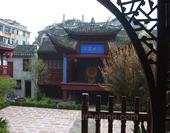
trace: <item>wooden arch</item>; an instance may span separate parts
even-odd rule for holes
[[[167,49],[166,36],[167,38],[166,30],[165,7],[166,3],[165,0],[158,0],[158,4],[154,4],[153,0],[127,0],[127,2],[121,1],[122,0],[117,0],[117,3],[120,9],[114,4],[109,0],[98,0],[101,4],[107,8],[111,13],[113,13],[122,24],[128,35],[133,43],[135,49],[137,53],[143,67],[146,77],[148,83],[151,100],[152,110],[152,132],[155,133],[161,133],[165,132],[165,121],[166,93],[166,87],[167,74],[168,70],[167,66],[167,53],[168,53]],[[136,33],[143,30],[149,35],[149,37],[145,36],[139,38]],[[156,65],[157,67],[157,76],[155,79],[151,67],[151,65]],[[148,56],[152,53],[156,54],[157,59],[156,61],[149,59]],[[158,10],[158,18],[152,18],[151,15],[154,11]],[[146,13],[142,8],[146,4],[150,5],[149,6],[149,12]],[[148,29],[143,25],[151,22],[155,22],[152,26],[152,27]],[[150,43],[148,43],[148,40],[152,40],[157,42],[157,49]],[[154,28],[157,28],[158,34],[158,36],[154,36],[152,32]],[[146,53],[144,49],[142,44],[144,44],[149,48],[149,52]],[[138,19],[139,12],[143,14],[144,18],[145,19]],[[137,25],[140,27],[136,29],[133,29],[133,24]],[[127,4],[130,9],[130,10],[126,11]],[[130,18],[128,21],[125,16],[129,16]],[[136,5],[137,3],[137,6],[133,6]]]

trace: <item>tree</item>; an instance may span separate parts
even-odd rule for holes
[[[102,60],[104,65],[103,67],[100,67],[101,72],[104,79],[104,85],[101,86],[108,91],[112,92],[114,95],[118,95],[127,96],[127,101],[130,106],[133,107],[134,97],[136,96],[140,96],[141,105],[146,105],[147,99],[148,95],[149,96],[147,83],[145,77],[144,72],[137,55],[132,45],[125,45],[119,48],[117,48],[117,46],[113,44],[111,47],[108,57],[108,59],[104,59]]]
[[[15,89],[14,89],[17,85],[16,79],[15,81],[13,78],[9,77],[0,77],[0,102],[4,102],[7,101],[7,97],[10,93],[15,91]]]
[[[35,94],[37,98],[37,93],[38,95],[40,91],[39,88],[39,84],[41,84],[47,82],[48,82],[49,76],[50,76],[48,72],[48,68],[46,64],[42,59],[38,59],[34,57],[32,57],[27,64],[27,66],[31,80],[32,80],[35,86]]]

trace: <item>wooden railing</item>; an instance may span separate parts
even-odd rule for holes
[[[96,123],[96,133],[100,133],[101,119],[107,119],[108,121],[108,133],[112,133],[114,131],[113,126],[113,120],[120,120],[121,122],[121,133],[126,133],[126,122],[129,121],[133,121],[134,123],[134,133],[139,133],[139,123],[142,122],[146,122],[147,124],[146,129],[147,133],[151,133],[151,115],[150,104],[150,100],[147,101],[149,101],[147,106],[147,112],[139,112],[139,97],[136,97],[135,100],[134,108],[134,112],[127,112],[126,109],[126,97],[122,97],[121,110],[122,111],[114,111],[113,108],[113,98],[115,97],[111,96],[109,98],[109,107],[108,111],[101,111],[100,107],[101,105],[101,96],[97,96],[96,103],[96,111],[89,111],[89,96],[87,93],[83,93],[85,94],[82,94],[82,133],[88,133],[88,118],[90,118],[95,119]]]
[[[9,70],[10,72],[9,66],[5,65],[1,66],[0,67],[0,76],[9,76],[10,74]]]

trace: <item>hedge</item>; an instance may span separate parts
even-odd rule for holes
[[[28,102],[20,102],[16,101],[18,102],[10,102],[0,103],[0,109],[2,109],[10,105],[16,106],[20,106],[33,107],[45,108],[60,109],[76,110],[81,110],[82,107],[81,104],[69,105],[71,104],[46,104],[42,103]],[[115,111],[121,111],[121,106],[114,106],[113,109]],[[101,105],[100,109],[103,110],[108,110],[109,108],[108,106],[102,105]],[[144,107],[140,108],[141,113],[142,112],[144,112],[147,110],[145,109],[147,108]],[[134,111],[129,107],[131,106],[127,106],[126,109],[128,111]]]

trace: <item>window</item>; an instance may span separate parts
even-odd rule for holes
[[[5,26],[5,31],[6,33],[10,33],[10,28]]]
[[[27,33],[28,39],[30,37],[30,33]]]
[[[46,65],[47,63],[48,69],[62,69],[62,60],[45,60]]]
[[[12,44],[14,44],[14,39],[12,39]]]
[[[52,66],[52,60],[49,60],[48,63],[48,68],[51,69],[52,69],[53,64]]]
[[[23,31],[23,35],[25,38],[25,31]]]
[[[4,30],[3,29],[3,26],[1,24],[0,26],[0,31]]]
[[[4,43],[8,44],[6,43],[8,43],[7,37],[4,37]]]
[[[25,45],[25,41],[23,41],[23,45]]]
[[[19,32],[17,29],[17,34],[18,36]]]
[[[0,42],[3,42],[3,38],[4,37],[0,36]]]
[[[10,38],[4,37],[4,43],[9,44],[10,44]]]
[[[60,60],[57,60],[57,69],[60,69]]]
[[[12,29],[12,34],[15,34],[15,29]]]
[[[28,71],[27,65],[30,59],[23,59],[23,71]]]
[[[18,44],[18,40],[16,40],[16,44]]]
[[[21,80],[15,80],[17,81],[17,85],[16,89],[21,89]]]
[[[10,44],[10,38],[8,38],[8,44]]]
[[[52,66],[53,64],[52,68],[55,69],[56,69],[56,60],[53,60]]]

